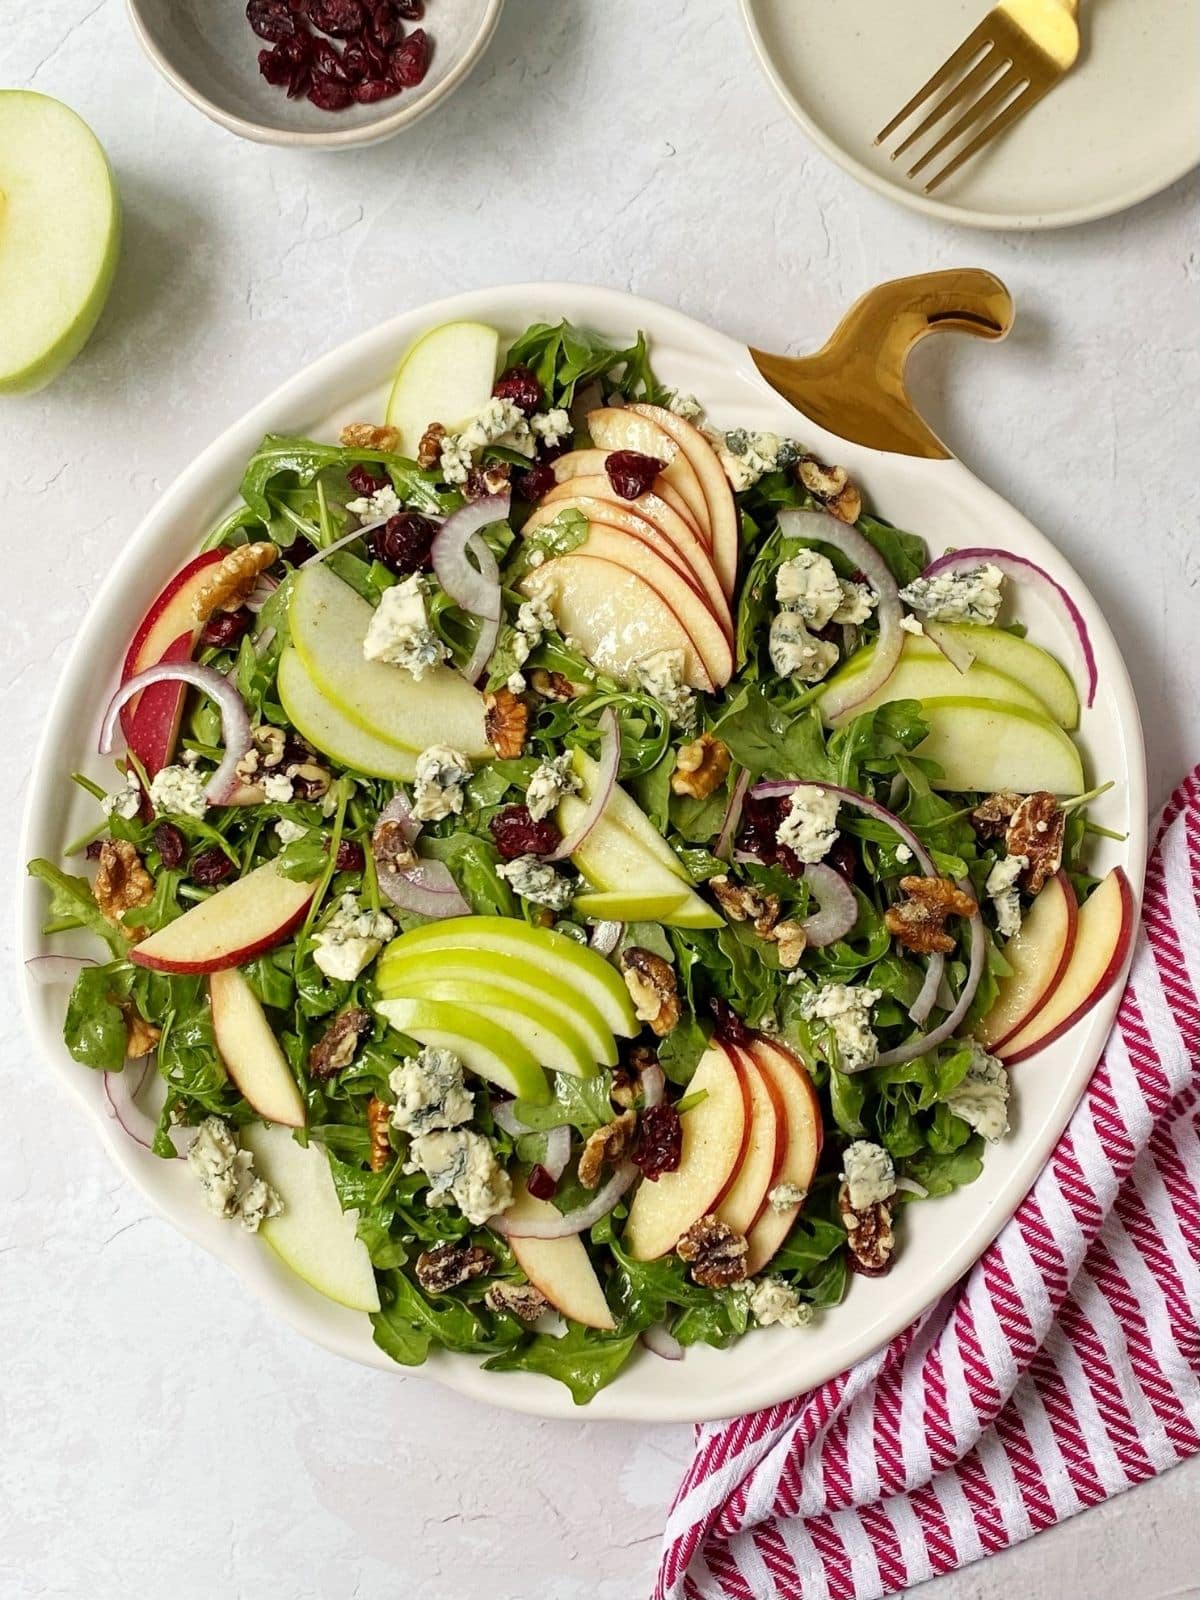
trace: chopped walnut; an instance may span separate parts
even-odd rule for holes
[[[499,759],[512,759],[520,756],[525,748],[529,718],[529,708],[523,700],[506,687],[485,695],[485,736]]]
[[[288,765],[284,774],[293,781],[295,798],[310,802],[322,798],[328,791],[332,782],[332,776],[329,771],[315,762],[307,761]]]
[[[666,1037],[679,1021],[681,1010],[674,970],[666,960],[651,951],[638,947],[630,947],[621,954],[620,967],[638,1019],[649,1024],[656,1036]]]
[[[415,1262],[415,1275],[421,1288],[430,1294],[440,1295],[494,1269],[497,1259],[487,1250],[478,1246],[468,1246],[447,1242],[421,1253]]]
[[[955,948],[955,939],[945,931],[944,924],[950,916],[968,917],[977,913],[976,901],[948,879],[937,877],[907,876],[899,880],[903,898],[885,912],[884,924],[902,946],[919,954],[948,953]]]
[[[161,1036],[161,1029],[143,1019],[128,1001],[121,1005],[126,1024],[126,1058],[132,1060],[140,1059],[151,1053],[156,1047]]]
[[[530,686],[541,698],[556,702],[568,702],[576,697],[581,687],[576,685],[562,673],[541,668],[534,668],[529,675]]]
[[[848,1184],[842,1183],[838,1193],[838,1204],[843,1224],[847,1231],[847,1242],[852,1269],[865,1276],[882,1276],[890,1269],[895,1241],[890,1202],[880,1201],[863,1210],[855,1211],[850,1204]]]
[[[578,1164],[578,1179],[584,1188],[591,1190],[597,1187],[604,1163],[615,1165],[625,1156],[630,1147],[636,1125],[636,1113],[630,1109],[624,1111],[615,1119],[595,1131],[586,1142]]]
[[[405,825],[395,819],[384,819],[377,823],[371,838],[372,851],[377,865],[391,871],[402,872],[412,867],[417,859],[417,853],[409,838]]]
[[[797,967],[808,943],[807,935],[802,925],[793,919],[785,919],[776,924],[770,936],[776,945],[780,967],[786,971],[792,971]]]
[[[423,470],[431,470],[439,465],[443,440],[446,436],[446,429],[440,422],[432,422],[423,434],[418,444],[417,463]]]
[[[255,753],[260,757],[262,768],[271,769],[280,765],[284,758],[287,744],[287,737],[283,729],[274,725],[264,724],[253,729],[251,735]],[[259,770],[256,765],[251,771]]]
[[[641,1076],[644,1071],[658,1064],[657,1052],[651,1045],[636,1044],[628,1052],[627,1065],[614,1068],[611,1089],[611,1100],[624,1110],[635,1108],[641,1094]]]
[[[721,1288],[746,1280],[747,1275],[746,1257],[749,1246],[745,1236],[736,1232],[713,1213],[700,1218],[685,1232],[676,1245],[676,1252],[683,1261],[689,1263],[693,1280],[702,1287]]]
[[[725,874],[709,879],[708,885],[726,916],[736,922],[750,921],[759,937],[771,938],[779,918],[780,904],[778,896],[748,885],[742,886],[734,884]]]
[[[1037,894],[1061,866],[1065,826],[1065,813],[1051,794],[1045,791],[1037,791],[1023,799],[1013,812],[1006,832],[1006,851],[1009,856],[1025,856],[1029,863],[1021,875],[1021,887],[1029,894]]]
[[[698,800],[706,798],[723,784],[730,770],[731,755],[727,746],[710,732],[705,732],[695,740],[681,747],[677,754],[676,765],[670,781],[671,791],[677,795],[689,796]]]
[[[803,486],[838,520],[851,524],[857,521],[862,509],[861,493],[850,480],[845,468],[838,466],[827,466],[812,456],[803,456],[797,464],[797,474]]]
[[[512,470],[510,463],[500,461],[472,467],[468,472],[464,490],[467,500],[474,500],[505,492],[508,488]]]
[[[313,1076],[322,1080],[330,1078],[350,1065],[356,1053],[360,1039],[372,1027],[369,1013],[362,1008],[351,1006],[339,1012],[309,1052],[308,1067]]]
[[[381,1172],[391,1163],[392,1153],[389,1129],[392,1109],[388,1103],[376,1096],[372,1096],[367,1106],[367,1120],[369,1136],[369,1164],[372,1171]]]
[[[100,847],[97,872],[92,888],[93,895],[103,916],[134,942],[144,936],[142,930],[125,926],[121,919],[124,912],[147,904],[152,900],[154,891],[153,881],[133,844],[123,840],[104,840]]]
[[[363,422],[355,422],[343,426],[339,436],[342,446],[350,449],[375,450],[393,454],[400,448],[400,431],[391,425],[380,425]]]
[[[498,1282],[489,1286],[484,1297],[486,1305],[494,1312],[511,1316],[525,1323],[533,1323],[550,1309],[549,1302],[532,1284],[517,1284],[505,1282]]]
[[[1022,802],[1020,795],[1010,791],[1001,791],[991,795],[970,813],[970,821],[977,834],[985,840],[998,838],[1005,834],[1011,817]]]
[[[218,611],[231,612],[239,610],[253,590],[259,576],[275,562],[279,554],[277,546],[269,541],[261,541],[232,548],[211,570],[211,574],[196,594],[193,601],[193,614],[197,621],[206,622]]]

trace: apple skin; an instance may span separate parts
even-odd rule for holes
[[[607,1331],[614,1329],[616,1324],[584,1245],[578,1236],[553,1239],[521,1238],[506,1236],[505,1241],[528,1279],[563,1316],[587,1326]],[[517,1189],[513,1204],[504,1214],[511,1221],[558,1216],[552,1202],[536,1200],[522,1184]]]
[[[716,1214],[737,1233],[748,1235],[767,1202],[767,1197],[786,1150],[788,1131],[786,1111],[780,1092],[772,1078],[762,1070],[749,1052],[734,1046],[728,1046],[729,1051],[736,1059],[749,1093],[751,1125],[742,1158],[716,1208]]]
[[[830,717],[824,709],[831,696],[836,701],[869,665],[875,653],[873,644],[858,652],[824,684],[816,702],[826,723],[835,728],[886,703],[904,699],[929,700],[941,697],[967,696],[1019,707],[1047,718],[1051,713],[1036,693],[1017,680],[977,661],[962,674],[935,648],[931,650],[927,641],[905,634],[900,659],[887,682],[866,699]]]
[[[1079,910],[1073,952],[1064,974],[1029,1026],[1014,1034],[995,1053],[1008,1068],[1026,1060],[1059,1038],[1096,1005],[1124,970],[1138,919],[1132,889],[1122,868],[1115,867]]]
[[[285,713],[298,732],[317,750],[357,772],[398,782],[410,782],[415,775],[416,754],[379,739],[347,718],[313,681],[294,648],[288,645],[281,654],[277,678],[277,692]]]
[[[792,1183],[807,1191],[816,1172],[823,1145],[824,1133],[819,1099],[805,1066],[792,1052],[775,1041],[758,1034],[748,1048],[759,1069],[772,1080],[780,1096],[787,1125],[787,1142],[768,1191],[780,1183]],[[785,1241],[801,1211],[802,1203],[778,1212],[767,1203],[748,1234],[747,1272],[751,1277],[762,1271]]]
[[[203,974],[241,965],[284,940],[304,918],[316,888],[316,883],[298,883],[281,877],[269,862],[220,890],[130,949],[129,958],[134,964],[156,971],[186,974]]]
[[[433,419],[439,419],[448,430],[457,428],[486,403],[492,392],[500,346],[500,334],[491,326],[473,321],[460,321],[439,325],[421,336],[405,353],[397,367],[384,420],[400,430],[400,453],[415,459],[422,434]]]
[[[606,462],[610,452],[593,448],[572,451],[554,461],[552,466],[557,484],[562,484],[573,478],[604,477],[607,481]],[[710,552],[710,537],[707,523],[697,519],[688,505],[673,487],[660,476],[654,482],[653,493],[688,524],[705,549]],[[612,493],[610,484],[608,495]]]
[[[931,731],[914,753],[937,761],[944,771],[930,782],[938,790],[998,792],[1008,789],[1025,795],[1041,789],[1060,796],[1082,793],[1085,783],[1080,753],[1065,732],[1048,717],[997,701],[966,696],[944,696],[923,700],[923,716]]]
[[[733,493],[717,455],[703,433],[690,422],[664,408],[637,402],[628,409],[653,422],[676,442],[687,458],[700,488],[704,503],[714,562],[727,596],[732,597],[736,586],[738,559],[740,548],[740,522]]]
[[[549,1070],[583,1078],[595,1077],[598,1067],[581,1033],[550,1008],[499,984],[488,984],[477,975],[465,979],[444,976],[402,979],[394,989],[390,983],[386,999],[430,1000],[463,1006],[495,1022],[528,1047],[537,1060]]]
[[[1061,870],[1043,886],[1025,917],[1020,930],[1008,944],[1004,954],[1014,969],[1011,975],[1000,979],[996,1003],[974,1030],[974,1035],[987,1050],[995,1051],[1030,1023],[1051,997],[1067,970],[1077,937],[1078,903],[1068,876]]]
[[[215,1044],[228,1076],[249,1104],[268,1122],[295,1128],[305,1126],[306,1115],[304,1102],[290,1067],[251,986],[236,967],[215,971],[209,975],[210,1002]]]
[[[552,1098],[549,1082],[527,1040],[468,1005],[447,1001],[403,997],[375,1001],[375,1009],[392,1027],[425,1045],[449,1048],[457,1054],[465,1066],[477,1076],[494,1083],[517,1098],[537,1104],[547,1104]]]

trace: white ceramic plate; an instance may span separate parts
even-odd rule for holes
[[[1034,229],[1078,224],[1127,209],[1170,185],[1200,162],[1200,0],[1083,0],[1080,17],[1083,47],[1079,63],[1045,100],[930,197],[903,177],[904,158],[895,164],[872,139],[988,13],[993,0],[906,0],[905,4],[858,0],[741,0],[743,14],[764,70],[789,110],[823,151],[863,182],[907,206],[962,224],[995,228]]]
[[[203,533],[230,507],[246,461],[267,431],[334,438],[344,422],[380,416],[395,361],[417,334],[447,319],[475,317],[513,334],[535,320],[569,318],[625,342],[640,327],[651,337],[654,362],[665,381],[702,397],[715,421],[794,434],[822,457],[844,463],[883,515],[926,536],[934,553],[963,540],[1006,548],[1043,564],[1076,598],[1092,631],[1100,689],[1080,733],[1090,776],[1116,782],[1096,808],[1097,820],[1129,835],[1123,844],[1097,840],[1096,871],[1121,863],[1140,891],[1146,840],[1146,792],[1141,730],[1128,676],[1107,625],[1080,581],[1041,534],[955,460],[931,462],[854,447],[814,426],[767,388],[742,345],[670,309],[614,291],[561,285],[509,287],[463,295],[402,315],[324,357],[260,404],[202,454],[161,499],[117,561],[76,639],[34,764],[20,857],[59,857],[66,841],[95,824],[95,807],[68,780],[78,767],[111,784],[112,767],[94,755],[97,730],[129,637],[152,595],[195,549]],[[506,1407],[547,1416],[699,1421],[778,1401],[829,1377],[894,1336],[972,1265],[1027,1191],[1070,1115],[1095,1064],[1115,1011],[1119,985],[1084,1023],[1016,1073],[1012,1136],[990,1152],[980,1181],[944,1200],[926,1202],[906,1213],[903,1242],[893,1273],[881,1280],[853,1279],[846,1302],[803,1334],[773,1328],[746,1338],[728,1352],[694,1348],[682,1363],[667,1364],[645,1351],[580,1414],[559,1384],[538,1375],[485,1373],[472,1357],[439,1355],[423,1370],[457,1390]],[[59,1036],[67,990],[25,982],[28,1021],[40,1050],[82,1102],[119,1167],[179,1229],[236,1269],[243,1281],[310,1338],[341,1355],[397,1371],[372,1342],[368,1319],[330,1303],[282,1267],[265,1244],[205,1212],[185,1163],[158,1160],[128,1138],[106,1112],[100,1076],[70,1060]],[[20,891],[20,947],[25,958],[49,948],[39,931],[45,903],[42,887],[25,880]],[[1069,648],[1050,615],[1024,595],[1019,609],[1034,639],[1067,656]]]

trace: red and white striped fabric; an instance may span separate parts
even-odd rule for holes
[[[1054,1154],[1019,1210],[968,1276],[887,1348],[807,1394],[758,1413],[698,1430],[698,1449],[669,1516],[655,1600],[873,1600],[1000,1550],[1180,1462],[1200,1446],[1200,767],[1171,797],[1148,869],[1141,935],[1114,1031],[1087,1092]]]

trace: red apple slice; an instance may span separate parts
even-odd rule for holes
[[[561,484],[569,480],[586,477],[604,477],[608,482],[605,464],[611,452],[593,448],[573,451],[555,460],[551,466],[557,483]],[[657,495],[690,526],[705,548],[709,548],[710,535],[707,523],[703,524],[696,519],[690,508],[674,487],[660,475],[653,484],[653,492]]]
[[[578,1236],[546,1239],[508,1237],[507,1242],[527,1278],[562,1315],[590,1327],[611,1331],[616,1325],[586,1249]],[[554,1220],[559,1214],[551,1203],[535,1199],[522,1185],[518,1188],[513,1204],[505,1213],[506,1219],[516,1222],[544,1217]]]
[[[632,680],[634,662],[664,650],[681,652],[684,664],[684,681],[693,688],[710,694],[714,686],[689,631],[664,598],[642,578],[622,564],[575,552],[554,558],[525,576],[518,587],[525,595],[542,597],[552,610],[562,632],[578,641],[585,655],[599,669],[627,682]]]
[[[631,505],[600,500],[593,496],[574,495],[550,504],[544,502],[532,512],[522,528],[522,536],[530,536],[551,523],[566,509],[577,511],[593,525],[606,525],[620,530],[622,534],[638,540],[666,561],[699,596],[703,596],[703,590],[685,555],[652,524],[631,509]]]
[[[1009,1067],[1023,1061],[1056,1040],[1094,1007],[1123,971],[1137,919],[1131,887],[1121,867],[1111,871],[1078,911],[1075,941],[1069,962],[1058,983],[1029,1024],[1008,1038],[995,1052]]]
[[[208,980],[215,1043],[228,1076],[251,1106],[268,1122],[302,1128],[306,1120],[304,1102],[289,1064],[251,986],[237,967],[212,972]]]
[[[803,1063],[785,1048],[760,1036],[750,1048],[750,1055],[765,1077],[771,1080],[781,1100],[787,1127],[787,1137],[781,1162],[772,1177],[770,1188],[789,1183],[807,1191],[815,1175],[823,1143],[823,1127],[818,1097]],[[778,1211],[767,1203],[748,1234],[747,1272],[751,1277],[762,1271],[784,1242],[802,1208],[802,1203]]]
[[[165,661],[176,662],[190,659],[202,626],[193,612],[196,596],[210,577],[209,568],[222,559],[225,552],[217,548],[199,555],[172,578],[152,604],[136,630],[122,666],[121,681],[125,682],[137,673]],[[152,776],[171,761],[187,694],[186,686],[173,682],[153,685],[129,702],[121,713],[121,724],[127,743]]]
[[[1010,976],[999,979],[998,996],[991,1010],[974,1029],[975,1037],[989,1050],[994,1050],[1030,1023],[1049,999],[1067,969],[1076,938],[1078,903],[1067,875],[1061,871],[1044,885],[1027,913],[1018,933],[1005,946],[1004,955],[1013,970]]]
[[[711,1211],[740,1164],[751,1122],[747,1080],[723,1046],[713,1043],[702,1058],[689,1085],[688,1093],[706,1091],[705,1097],[682,1116],[683,1135],[680,1165],[674,1172],[665,1173],[656,1181],[642,1180],[634,1195],[623,1237],[624,1248],[637,1260],[652,1260],[669,1252],[692,1224]]]
[[[703,491],[711,534],[711,545],[714,561],[728,595],[732,597],[736,583],[740,540],[739,518],[731,487],[716,453],[701,431],[688,421],[663,408],[639,403],[628,408],[652,422],[669,435],[685,454]]]
[[[689,457],[672,434],[660,427],[656,421],[639,414],[631,407],[605,407],[588,413],[587,424],[593,443],[608,452],[626,450],[650,456],[666,463],[661,477],[679,494],[702,530],[711,530],[707,500],[703,488]]]
[[[735,1055],[749,1090],[751,1125],[741,1162],[717,1208],[717,1215],[737,1233],[747,1235],[766,1204],[773,1177],[783,1159],[788,1133],[785,1106],[773,1079],[766,1075],[747,1051],[731,1048],[730,1053]]]
[[[207,973],[240,965],[282,941],[303,918],[315,891],[316,884],[292,881],[278,874],[270,861],[207,898],[130,950],[130,958],[135,964],[155,970],[182,973]]]

